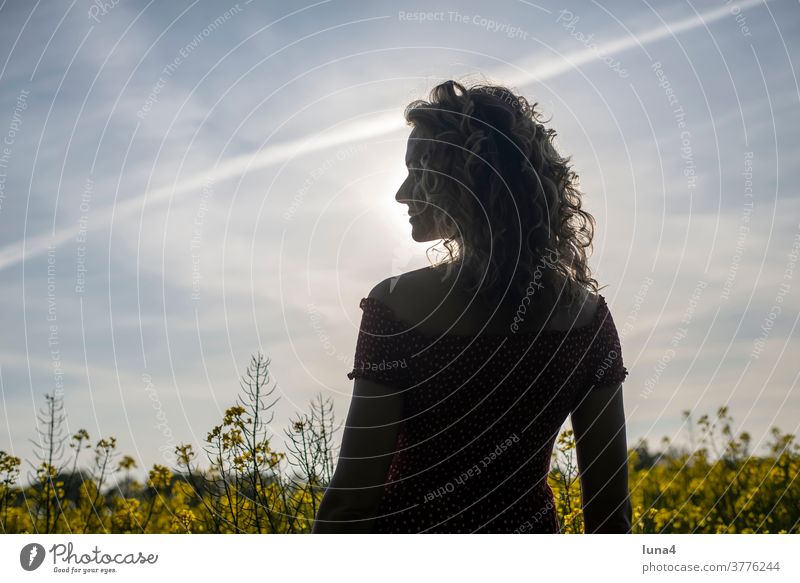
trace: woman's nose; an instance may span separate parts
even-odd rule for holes
[[[395,196],[396,201],[402,204],[408,204],[411,200],[411,195],[409,186],[409,182],[408,177],[400,186]]]

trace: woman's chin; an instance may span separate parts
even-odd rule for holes
[[[413,240],[420,243],[432,241],[438,239],[430,233],[428,229],[425,229],[419,226],[412,225],[412,231],[411,235]]]

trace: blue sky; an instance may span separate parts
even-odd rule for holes
[[[171,461],[174,444],[192,441],[197,447],[233,400],[250,354],[260,350],[272,359],[271,370],[281,396],[273,426],[276,435],[319,391],[334,397],[340,421],[346,414],[352,382],[348,380],[360,317],[359,301],[378,280],[427,265],[426,245],[412,242],[404,208],[392,200],[404,173],[404,106],[447,78],[504,82],[540,105],[581,177],[586,206],[599,222],[591,262],[622,337],[629,440],[687,439],[680,412],[712,413],[723,403],[758,447],[769,439],[769,427],[798,430],[798,254],[800,247],[798,84],[793,64],[799,57],[800,8],[797,1],[538,3],[505,0],[489,4],[477,2],[118,2],[1,2],[0,11],[0,294],[3,308],[0,360],[3,415],[0,448],[28,458],[44,393],[63,389],[69,433],[84,426],[93,437],[116,435],[121,450],[145,466]]]

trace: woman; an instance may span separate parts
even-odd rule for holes
[[[587,266],[595,219],[582,209],[576,174],[553,147],[554,131],[543,126],[536,107],[504,87],[484,85],[469,88],[451,80],[434,88],[428,101],[414,101],[404,112],[412,129],[405,154],[408,173],[395,198],[408,206],[413,239],[419,242],[442,240],[448,255],[442,263],[382,281],[361,301],[362,317],[354,366],[348,377],[356,380],[337,467],[317,514],[312,532],[436,533],[554,533],[560,530],[547,477],[554,441],[569,414],[575,435],[586,533],[629,533],[631,514],[627,482],[627,449],[621,384],[627,374],[614,321]]]

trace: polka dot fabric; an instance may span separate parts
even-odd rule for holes
[[[373,529],[375,533],[559,533],[554,497],[547,480],[554,442],[563,423],[587,391],[595,387],[624,381],[628,373],[623,363],[619,336],[602,294],[592,323],[567,330],[543,330],[536,334],[478,335],[429,335],[396,318],[392,310],[375,298],[362,298],[360,306],[363,311],[353,368],[347,378],[368,378],[403,391],[403,417]]]

